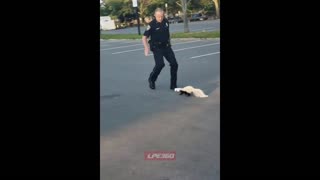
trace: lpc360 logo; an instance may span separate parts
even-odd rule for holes
[[[172,151],[168,152],[162,151],[151,151],[153,152],[149,151],[151,152],[144,152],[144,159],[147,160],[176,160],[176,152]]]

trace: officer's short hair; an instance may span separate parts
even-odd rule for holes
[[[160,12],[164,13],[164,10],[161,8],[156,8],[154,14],[156,14],[156,12]]]

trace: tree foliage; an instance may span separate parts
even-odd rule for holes
[[[158,7],[162,8],[166,11],[169,16],[173,16],[179,13],[177,12],[183,13],[184,11],[181,5],[184,1],[186,1],[187,5],[186,11],[189,17],[191,13],[201,12],[208,15],[215,15],[219,16],[219,12],[217,14],[217,10],[219,11],[220,2],[219,0],[138,0],[138,4],[139,14],[142,19],[145,17],[153,16],[154,10]],[[101,6],[100,11],[100,16],[110,16],[119,18],[121,20],[133,19],[136,18],[135,14],[135,10],[132,6],[132,0],[103,0],[102,8]],[[167,2],[167,8],[164,6]]]

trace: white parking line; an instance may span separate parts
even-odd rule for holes
[[[219,54],[221,52],[213,52],[215,53],[211,53],[198,56],[194,56],[189,59],[192,59],[202,57],[216,54]]]
[[[174,50],[175,52],[184,50],[197,48],[202,47],[213,45],[221,44],[219,43],[210,43],[212,44],[208,44],[197,46],[186,48],[185,48]]]
[[[125,41],[125,39],[120,39],[118,40],[108,40],[100,41],[100,43],[115,43],[120,41],[121,42]]]
[[[173,49],[174,52],[176,52],[184,50],[197,48],[202,47],[214,45],[221,44],[219,43],[213,43],[209,44],[197,46],[194,46],[192,47],[179,49],[175,50]],[[150,54],[147,56],[151,56],[154,54]]]
[[[145,49],[144,48],[140,48],[138,49],[134,49],[125,51],[115,52],[111,54],[119,54],[129,52],[141,50]],[[196,40],[194,41],[190,41],[178,43],[172,44],[174,45],[181,44],[186,44],[187,43],[198,42],[202,40]]]
[[[202,40],[195,40],[193,41],[187,41],[185,42],[175,43],[172,45],[181,44],[185,44],[194,42],[198,42]]]
[[[200,30],[203,31],[203,30],[207,30],[220,29],[217,27],[208,27],[208,28],[194,29],[190,29],[191,32],[196,32]],[[176,31],[171,31],[174,32],[181,32],[178,30],[174,30]]]
[[[126,41],[124,42],[122,41],[117,44],[107,44],[109,43],[105,44],[100,44],[100,47],[108,46],[121,45],[133,43],[138,43],[135,41],[128,42]],[[113,43],[113,42],[112,41],[112,43]]]
[[[139,48],[141,49],[136,49],[124,51],[117,52],[111,53],[114,54],[119,54],[129,52],[141,50],[145,49],[143,48]]]
[[[100,51],[109,50],[122,48],[134,46],[136,46],[141,45],[139,46],[143,45],[141,42],[140,44],[136,44],[124,46],[115,47],[111,48],[104,49],[100,49]]]

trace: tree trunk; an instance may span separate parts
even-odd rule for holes
[[[184,32],[187,33],[189,32],[188,22],[187,15],[187,0],[181,0],[182,10],[183,10],[183,14],[184,18],[183,16],[184,24]]]
[[[220,18],[219,7],[219,5],[218,0],[213,0],[213,1],[215,5],[216,13],[216,17],[219,18]]]

